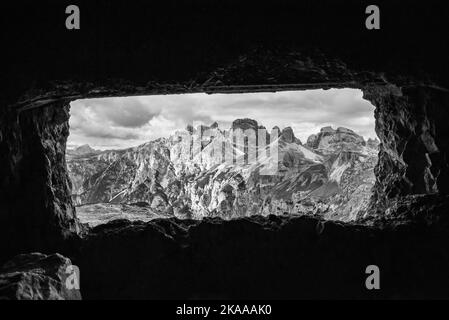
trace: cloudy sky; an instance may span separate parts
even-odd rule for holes
[[[69,148],[85,144],[97,149],[111,149],[132,147],[157,138],[170,135],[175,130],[185,128],[187,124],[197,125],[201,123],[209,125],[216,121],[222,129],[229,128],[233,120],[240,118],[251,118],[270,129],[276,125],[281,128],[291,126],[296,136],[305,142],[311,134],[319,132],[320,128],[330,125],[335,128],[342,126],[353,130],[366,138],[376,137],[374,129],[374,107],[367,101],[362,99],[362,91],[354,89],[333,89],[325,90],[290,91],[270,93],[220,94],[207,95],[203,93],[193,94],[148,96],[75,100],[71,103],[70,134],[68,141]]]

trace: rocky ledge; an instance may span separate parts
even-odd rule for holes
[[[449,267],[449,244],[446,240],[449,221],[445,211],[449,204],[449,196],[426,195],[405,198],[387,212],[384,220],[366,218],[363,225],[324,220],[317,216],[256,216],[230,220],[207,218],[202,220],[156,219],[149,222],[117,220],[93,228],[71,245],[73,249],[64,252],[71,260],[58,254],[48,255],[33,253],[16,256],[0,269],[0,299],[81,299],[80,291],[67,288],[67,268],[71,266],[71,261],[80,268],[81,290],[84,299],[199,299],[203,298],[292,299],[328,298],[349,299],[387,299],[448,298],[449,277],[446,271]],[[380,270],[380,290],[366,290],[366,267],[370,265],[377,265]]]
[[[75,273],[70,259],[59,254],[47,255],[39,253],[31,253],[18,255],[4,265],[0,270],[0,300],[64,300],[80,300],[81,296],[78,284],[79,278],[70,278]]]
[[[371,226],[327,221],[316,217],[298,216],[272,216],[267,217],[257,216],[225,221],[218,218],[206,218],[202,220],[157,219],[149,222],[134,222],[118,220],[96,227],[83,239],[73,260],[81,269],[83,297],[87,299],[154,299],[249,298],[253,299],[338,298],[362,299],[395,298],[448,298],[449,277],[446,272],[449,267],[447,233],[440,220],[437,226],[412,223],[403,218],[402,223]],[[377,265],[380,269],[380,290],[367,290],[365,286],[367,265]],[[433,199],[420,199],[397,208],[398,212],[411,209]],[[432,215],[444,216],[443,207],[436,207]]]

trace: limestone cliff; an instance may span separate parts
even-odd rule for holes
[[[284,214],[316,214],[330,219],[353,220],[357,218],[359,211],[366,211],[374,181],[373,169],[377,159],[377,146],[367,147],[363,138],[347,128],[323,128],[317,136],[318,140],[303,146],[290,127],[279,130],[276,126],[270,134],[253,119],[236,119],[230,129],[220,129],[217,124],[178,131],[170,137],[156,140],[130,149],[75,156],[73,152],[68,157],[68,169],[73,183],[72,196],[77,205],[86,205],[98,203],[121,204],[147,203],[148,217],[171,216],[200,218],[214,216],[225,218],[234,218],[255,215]],[[82,217],[86,217],[85,213],[93,211],[87,206],[77,208]],[[111,206],[103,206],[104,210],[111,212]],[[130,207],[121,207],[127,212]]]

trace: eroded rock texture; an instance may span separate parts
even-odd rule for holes
[[[438,194],[447,195],[449,190],[449,168],[448,163],[449,141],[448,111],[449,95],[447,91],[437,88],[422,86],[413,86],[401,88],[371,88],[365,91],[364,97],[372,102],[376,107],[375,115],[376,119],[376,131],[381,141],[378,164],[375,171],[377,179],[373,204],[380,211],[392,201],[406,195],[415,194]]]
[[[57,104],[46,107],[20,112],[11,109],[1,117],[0,138],[1,161],[0,166],[0,184],[1,188],[0,197],[0,243],[2,255],[5,256],[26,250],[44,249],[51,250],[59,247],[64,239],[80,230],[70,196],[70,184],[66,170],[65,159],[66,140],[69,133],[68,122],[68,105]]]
[[[365,297],[363,271],[367,264],[379,263],[385,271],[384,286],[379,294],[389,298],[414,297],[447,297],[447,228],[442,221],[447,217],[448,171],[448,40],[441,30],[447,30],[447,2],[431,0],[404,5],[402,1],[381,1],[382,12],[388,12],[379,32],[367,31],[363,25],[364,6],[358,1],[322,1],[273,2],[269,5],[227,1],[220,10],[203,0],[199,6],[170,5],[162,10],[154,5],[161,2],[98,1],[94,6],[106,8],[94,25],[86,21],[87,31],[69,35],[56,18],[61,7],[42,2],[28,3],[26,11],[21,2],[7,2],[4,27],[6,62],[0,105],[0,259],[10,258],[21,251],[39,247],[45,251],[64,242],[65,235],[78,231],[70,198],[63,153],[67,127],[67,105],[70,100],[88,97],[197,92],[231,92],[342,87],[361,88],[376,107],[377,131],[381,144],[372,214],[365,218],[378,229],[327,222],[323,225],[312,218],[258,218],[225,222],[217,220],[193,223],[191,227],[169,220],[151,224],[121,222],[94,229],[84,242],[82,253],[76,255],[86,280],[86,297],[288,297]],[[154,12],[171,12],[172,19]],[[33,21],[33,28],[22,21]]]
[[[47,255],[39,253],[31,253],[17,256],[3,265],[0,269],[0,300],[8,299],[9,300],[81,300],[80,290],[75,288],[75,281],[79,281],[79,279],[74,280],[67,278],[73,274],[71,260],[59,254]],[[66,282],[70,283],[67,286]]]
[[[323,216],[329,219],[348,221],[356,220],[359,212],[364,213],[368,206],[375,178],[373,169],[377,162],[378,147],[374,144],[369,148],[363,137],[346,128],[335,129],[328,127],[321,129],[316,142],[303,146],[289,127],[267,133],[265,128],[260,130],[257,121],[249,119],[236,119],[230,128],[221,128],[216,124],[178,131],[172,135],[148,142],[136,147],[122,150],[96,151],[88,147],[81,147],[67,152],[67,166],[72,185],[72,197],[77,206],[78,216],[82,221],[97,224],[102,221],[119,218],[140,218],[146,221],[154,218],[175,216],[181,218],[200,219],[204,217],[216,217],[227,219],[256,215],[283,214],[302,214]],[[124,211],[124,215],[116,214],[120,209]],[[270,155],[267,150],[277,150]]]
[[[447,253],[449,249],[444,230],[428,229],[418,225],[403,223],[374,227],[351,225],[305,217],[256,217],[225,221],[216,218],[197,221],[170,219],[154,220],[148,223],[119,220],[95,228],[83,242],[80,252],[74,260],[82,270],[83,297],[87,299],[100,298],[170,298],[187,299],[210,298],[285,299],[304,298],[435,298],[448,297],[447,287],[449,283]],[[365,289],[366,267],[372,263],[381,267],[381,290],[370,291]],[[444,206],[433,209],[441,215]]]
[[[68,132],[68,109],[66,99],[50,100],[48,106],[41,106],[44,99],[42,95],[37,101],[29,101],[26,106],[35,108],[18,112],[19,108],[13,107],[2,111],[1,142],[1,184],[2,227],[4,239],[16,239],[9,243],[2,241],[4,255],[8,257],[8,252],[16,252],[17,248],[28,248],[32,250],[39,248],[49,249],[65,243],[64,238],[80,231],[71,202],[65,162],[65,143]],[[381,141],[380,160],[376,169],[377,180],[370,209],[364,218],[383,216],[386,209],[403,196],[411,194],[447,194],[448,173],[447,164],[447,130],[446,121],[449,117],[444,107],[448,102],[447,92],[437,87],[418,85],[408,85],[400,86],[388,84],[364,85],[363,81],[379,79],[376,75],[355,73],[342,63],[334,60],[327,64],[319,54],[315,61],[309,57],[303,67],[317,70],[315,76],[334,80],[351,78],[361,80],[352,84],[362,89],[366,98],[376,106],[377,132]],[[268,52],[263,56],[259,50],[256,55],[249,54],[245,59],[232,63],[212,76],[224,82],[230,83],[248,68],[252,69],[265,62],[260,77],[267,76],[273,72],[290,73],[290,77],[296,74],[298,78],[303,76],[304,68],[292,68],[306,58],[300,53],[285,56]],[[74,95],[96,96],[92,87],[79,87],[70,84],[54,89],[64,97]],[[345,137],[352,141],[339,141],[343,143],[358,143],[348,138],[352,134],[332,129],[331,132],[322,132],[309,144],[326,145],[333,144],[326,136]],[[148,88],[135,87],[135,93],[153,92],[161,89],[152,86]],[[286,129],[282,134],[284,142],[293,138]],[[284,70],[269,67],[283,62]],[[205,87],[199,86],[181,89],[195,91]],[[112,161],[121,155],[113,154],[106,161]],[[124,85],[123,91],[134,89]]]

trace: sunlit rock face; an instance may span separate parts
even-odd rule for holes
[[[164,138],[137,147],[126,150],[107,152],[97,155],[82,156],[69,158],[68,167],[69,172],[73,172],[73,181],[72,188],[75,200],[77,204],[90,203],[116,203],[149,202],[153,208],[164,209],[167,204],[166,194],[162,191],[170,182],[174,180],[175,174],[170,158],[170,151],[166,146],[167,142]]]
[[[269,132],[252,119],[236,119],[228,130],[221,128],[215,123],[210,126],[189,127],[178,131],[169,137],[156,140],[131,149],[101,152],[96,154],[76,155],[72,152],[68,153],[68,169],[73,182],[73,199],[79,205],[98,203],[121,204],[146,203],[147,214],[143,219],[174,216],[185,218],[221,217],[227,219],[254,215],[285,214],[305,214],[322,216],[329,219],[355,220],[360,212],[366,210],[374,181],[373,169],[377,159],[377,144],[371,143],[368,147],[362,137],[347,128],[324,128],[315,136],[310,137],[307,145],[303,146],[290,127],[282,129],[275,127]],[[89,206],[82,206],[77,209],[83,218],[90,210]],[[112,212],[110,207],[104,206],[105,210]]]
[[[309,137],[306,145],[311,148],[324,153],[333,153],[345,150],[349,150],[353,151],[357,150],[361,150],[365,143],[364,139],[353,131],[349,129],[341,127],[337,128],[336,130],[331,127],[323,127],[318,134]]]

